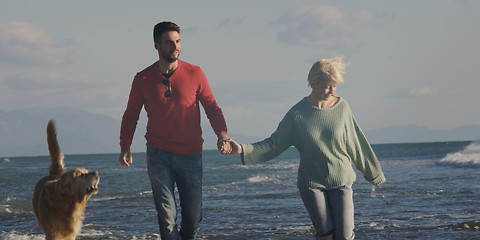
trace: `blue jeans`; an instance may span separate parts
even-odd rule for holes
[[[306,187],[300,187],[299,190],[305,206],[310,216],[315,229],[317,233],[316,238],[319,239],[323,236],[333,233],[334,239],[354,239],[354,215],[353,192],[351,184],[337,188],[331,189],[313,189]]]
[[[155,205],[157,211],[160,234],[162,240],[194,239],[196,235],[202,216],[202,178],[203,174],[201,154],[185,155],[170,153],[151,146],[147,146],[147,168],[152,188]],[[177,217],[177,209],[174,189],[176,184],[180,198],[181,215],[181,229],[179,233],[176,221]]]

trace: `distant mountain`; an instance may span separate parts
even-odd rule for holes
[[[61,149],[65,154],[98,153],[118,152],[119,121],[113,119],[104,115],[87,112],[82,110],[65,108],[57,108],[53,109],[46,108],[42,109],[25,109],[6,112],[0,111],[0,157],[7,156],[16,156],[49,155],[46,140],[46,126],[49,119],[53,118],[56,122],[58,138]]]
[[[32,108],[10,111],[0,111],[0,158],[18,156],[28,156],[49,155],[46,139],[46,130],[47,122],[52,118],[55,120],[57,129],[57,136],[61,149],[64,154],[84,154],[107,153],[115,153],[120,151],[119,142],[120,123],[122,119],[114,119],[105,115],[88,112],[83,110],[67,108]],[[132,152],[143,152],[146,150],[144,137],[146,130],[146,124],[147,120],[144,112],[142,111],[131,147]],[[204,149],[216,149],[216,137],[208,123],[204,127],[202,124],[204,143]],[[252,139],[238,133],[234,138],[241,142],[252,141]]]
[[[473,141],[480,140],[480,125],[476,125],[462,126],[457,128],[446,130],[433,130],[426,127],[411,125],[405,126],[395,126],[368,131],[364,132],[370,143],[374,144],[377,143],[396,143],[419,142],[427,142],[450,141]]]
[[[56,121],[59,143],[64,154],[80,154],[113,153],[119,152],[119,132],[121,119],[114,119],[107,116],[76,109],[64,108],[33,108],[5,112],[0,110],[0,157],[49,155],[46,140],[46,127],[48,120],[52,118]],[[480,124],[441,131],[418,126],[401,126],[378,129],[364,132],[371,143],[393,143],[474,140],[480,140]],[[132,152],[145,152],[145,136],[146,116],[142,112],[132,145]],[[207,121],[202,121],[204,144],[204,149],[216,149],[216,137]],[[252,142],[262,140],[267,136],[260,137],[243,135],[230,132],[229,136],[241,143]]]

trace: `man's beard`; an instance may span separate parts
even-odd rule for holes
[[[162,51],[161,54],[162,58],[167,61],[167,62],[172,63],[178,60],[179,54],[180,54],[180,50],[178,56],[174,57],[172,57],[172,55],[168,53],[166,53]]]

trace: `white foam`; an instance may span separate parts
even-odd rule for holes
[[[248,178],[248,182],[253,183],[270,182],[272,181],[272,178],[265,176],[256,176]]]
[[[469,145],[463,150],[459,152],[447,154],[443,159],[439,160],[439,164],[446,165],[450,165],[460,167],[467,167],[480,168],[480,142],[474,142]]]
[[[253,176],[246,179],[230,183],[234,185],[242,184],[261,183],[279,183],[281,182],[277,179],[272,177],[270,177],[263,175],[256,175],[258,176]]]
[[[153,193],[153,191],[151,190],[147,191],[146,191],[138,193],[138,195],[152,195]]]
[[[13,211],[11,207],[12,207],[11,202],[16,200],[16,198],[14,197],[8,196],[5,200],[4,202],[0,203],[0,212],[3,211],[7,212],[8,213],[12,213]]]
[[[10,232],[5,232],[0,234],[0,239],[7,240],[44,240],[45,238],[45,236],[41,234],[27,234],[18,232],[14,230]]]
[[[123,196],[118,195],[118,196],[102,197],[93,197],[88,201],[94,202],[98,202],[114,200],[121,199],[125,197]]]
[[[79,235],[79,236],[90,237],[97,237],[113,235],[114,234],[110,231],[104,231],[92,229],[87,229],[89,228],[84,227]]]
[[[160,235],[158,234],[151,234],[151,235],[135,236],[134,236],[130,239],[135,240],[140,240],[155,239],[160,239]]]

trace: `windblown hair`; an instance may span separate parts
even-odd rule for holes
[[[316,83],[326,80],[331,79],[336,82],[339,83],[343,82],[343,74],[345,73],[345,69],[348,63],[344,63],[342,57],[335,57],[331,59],[322,59],[313,64],[313,65],[309,72],[308,76],[308,80],[309,86]]]
[[[172,22],[171,22],[163,21],[165,22],[161,22],[155,25],[153,33],[154,42],[159,44],[161,36],[164,32],[175,31],[179,33],[180,33],[180,27],[176,24]]]

